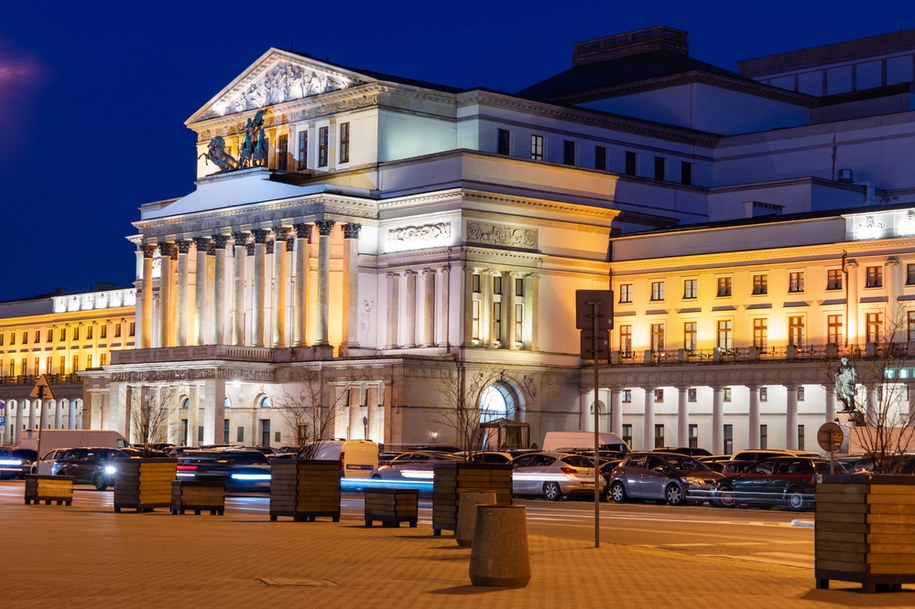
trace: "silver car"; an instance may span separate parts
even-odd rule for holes
[[[512,460],[513,471],[512,476],[513,495],[543,495],[546,499],[555,501],[572,494],[594,494],[594,474],[593,461],[585,456],[555,452],[541,452],[521,455]]]
[[[434,477],[434,467],[436,463],[451,462],[464,462],[463,458],[450,453],[440,453],[421,451],[403,453],[395,457],[385,465],[378,467],[371,475],[371,479],[398,480],[421,480],[432,481]]]
[[[611,472],[610,495],[614,502],[622,503],[630,499],[644,499],[665,501],[672,505],[680,505],[688,501],[701,503],[708,500],[711,494],[712,485],[724,476],[694,458],[681,454],[658,452],[631,453]]]

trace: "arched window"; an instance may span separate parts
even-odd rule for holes
[[[181,409],[185,409],[185,410],[189,408],[189,399],[188,397],[184,397],[181,401]]]
[[[513,419],[516,406],[514,398],[510,389],[505,383],[497,383],[486,388],[481,395],[480,402],[480,422],[483,423],[503,419]]]
[[[271,398],[267,395],[262,395],[257,401],[258,407],[263,408],[270,408],[272,404],[271,403]]]
[[[231,406],[231,402],[229,397],[227,395],[224,399],[224,408],[230,408]]]

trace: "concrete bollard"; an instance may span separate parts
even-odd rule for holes
[[[496,504],[496,493],[493,491],[460,491],[455,537],[459,546],[464,547],[468,547],[472,545],[477,513],[476,506],[483,505],[491,505]]]
[[[476,508],[477,512],[469,570],[471,582],[477,586],[510,587],[526,587],[530,580],[530,564],[526,523],[526,510],[524,506],[481,505]]]

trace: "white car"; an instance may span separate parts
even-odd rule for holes
[[[31,473],[42,475],[52,475],[52,470],[54,465],[58,459],[67,449],[54,449],[45,453],[38,461],[33,464]]]
[[[371,478],[375,479],[396,480],[423,480],[432,481],[434,477],[434,467],[435,463],[452,462],[464,462],[463,458],[450,453],[439,453],[420,451],[401,453],[387,464],[380,467],[373,472]]]

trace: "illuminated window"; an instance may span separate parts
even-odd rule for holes
[[[650,325],[651,336],[651,350],[654,352],[659,352],[664,350],[665,346],[665,342],[664,338],[665,330],[663,323],[656,323]]]
[[[767,275],[763,274],[753,275],[753,295],[762,295],[767,294],[768,290],[767,279]]]
[[[654,178],[657,180],[665,180],[665,157],[654,157]]]
[[[789,292],[794,293],[805,292],[804,272],[800,271],[801,272],[789,272]]]
[[[563,145],[563,163],[567,165],[575,165],[575,155],[576,149],[575,142],[568,140],[564,140]]]
[[[803,347],[805,343],[804,318],[803,316],[790,316],[788,325],[789,333],[789,344],[798,347]]]
[[[79,369],[79,356],[77,355],[73,355],[72,358],[72,362],[71,373],[76,373]]]
[[[621,357],[627,358],[632,356],[632,329],[631,325],[621,325],[619,328],[619,348]]]
[[[121,336],[122,329],[120,323],[115,323],[114,328],[114,337],[117,338]]]
[[[733,347],[733,343],[732,320],[718,320],[717,325],[717,342],[718,348],[724,351],[731,351]]]
[[[728,297],[732,295],[732,277],[719,277],[717,281],[718,285],[717,296],[720,297]]]
[[[21,376],[28,376],[29,373],[28,368],[28,363],[27,359],[23,358],[22,363]]]
[[[665,424],[655,424],[654,435],[654,447],[656,448],[665,447],[664,432]]]
[[[876,312],[866,314],[866,341],[869,343],[879,343],[882,332],[882,313]]]
[[[697,279],[685,279],[684,282],[684,288],[683,299],[694,299],[698,297],[698,283]]]
[[[632,303],[632,284],[622,284],[618,286],[619,296],[619,303]]]
[[[11,359],[9,363],[9,376],[11,377],[15,376],[15,361]]]
[[[493,295],[502,295],[502,276],[497,275],[493,277]]]
[[[46,329],[46,342],[51,343],[53,339],[53,331],[52,329],[48,329],[47,331]],[[2,335],[0,335],[0,345],[2,345]]]
[[[90,369],[92,368],[93,358],[92,354],[87,354],[86,357],[86,369]]]
[[[33,342],[35,343],[39,343],[40,341],[40,331],[35,329],[34,333],[34,337]],[[91,335],[87,337],[91,339]]]
[[[651,301],[661,301],[665,299],[664,292],[664,281],[656,281],[651,283]]]
[[[339,127],[339,155],[340,163],[348,163],[350,159],[350,122],[342,122]]]
[[[45,372],[48,374],[52,374],[53,357],[52,356],[48,356],[46,357],[45,366]]]
[[[100,338],[107,338],[107,321],[100,326]]]
[[[531,135],[531,160],[544,160],[544,137],[541,135]]]
[[[14,331],[10,333],[10,346],[12,346],[16,344],[16,332]]]
[[[870,288],[882,287],[883,283],[882,266],[870,266],[865,268],[866,274],[866,282],[865,287]]]
[[[502,308],[500,302],[495,302],[492,304],[493,322],[493,339],[497,341],[502,341]]]
[[[472,276],[472,293],[481,293],[481,275],[475,272]]]
[[[733,424],[723,424],[723,446],[725,454],[729,454],[733,453]]]
[[[524,297],[524,278],[515,278],[515,297]]]
[[[697,346],[697,322],[693,321],[689,322],[684,322],[683,329],[683,341],[684,349],[687,353],[691,354],[695,353]]]
[[[607,151],[606,147],[602,146],[595,146],[595,169],[602,170],[607,170]]]
[[[698,448],[698,424],[688,424],[688,430],[689,448]]]
[[[827,271],[827,290],[841,290],[843,287],[843,272],[839,269],[831,269]]]
[[[327,167],[328,163],[328,137],[329,131],[328,127],[320,127],[318,134],[318,167]]]
[[[637,175],[637,157],[636,153],[628,150],[625,154],[625,166],[624,170],[626,175],[633,176]]]
[[[23,330],[22,335],[21,343],[24,345],[28,344],[28,332]],[[76,337],[78,340],[78,333]]]
[[[753,318],[753,346],[761,351],[765,352],[767,348],[767,318]]]
[[[654,392],[654,402],[657,403],[663,403],[664,399],[664,390],[662,389],[655,389]]]
[[[510,155],[510,131],[506,129],[498,129],[497,144],[497,153],[501,155]]]
[[[681,183],[684,185],[692,185],[692,180],[693,166],[691,162],[682,161],[681,164]]]
[[[767,402],[768,396],[768,394],[767,387],[760,387],[759,390],[759,401],[762,402]]]
[[[276,155],[276,168],[280,171],[288,171],[288,135],[284,134],[278,137]]]
[[[799,386],[796,391],[797,401],[801,402],[805,401],[805,389],[803,386]]]
[[[87,326],[87,333],[86,337],[87,339],[91,339],[93,338],[94,330],[94,324],[92,325]],[[38,339],[36,336],[36,343]]]
[[[64,356],[60,356],[59,359],[59,370],[56,372],[59,374],[66,374],[66,357]]]
[[[842,315],[827,315],[827,343],[837,345],[843,344],[843,319]]]
[[[303,170],[307,168],[307,161],[308,155],[307,151],[308,147],[308,131],[300,131],[298,134],[298,147],[297,170]]]
[[[5,334],[1,333],[0,334],[0,346],[3,346],[5,341]]]
[[[74,329],[73,335],[73,339],[76,340],[80,340],[81,336],[81,326],[76,326]],[[26,342],[25,335],[23,338],[23,343],[25,343]]]
[[[135,322],[130,322],[128,327],[129,331],[129,336],[135,336]]]
[[[474,300],[472,303],[472,339],[476,340],[480,340],[480,301]]]
[[[622,389],[621,392],[621,401],[624,403],[631,403],[632,399],[631,389]],[[626,426],[624,424],[624,429]]]
[[[107,353],[103,353],[101,354],[100,355],[100,366],[104,367],[105,366],[107,365]]]
[[[694,403],[697,402],[697,389],[695,388],[689,388],[687,392],[688,400],[688,402]]]
[[[59,341],[66,341],[67,339],[67,334],[66,329],[67,328],[64,327],[60,328],[59,338]]]

